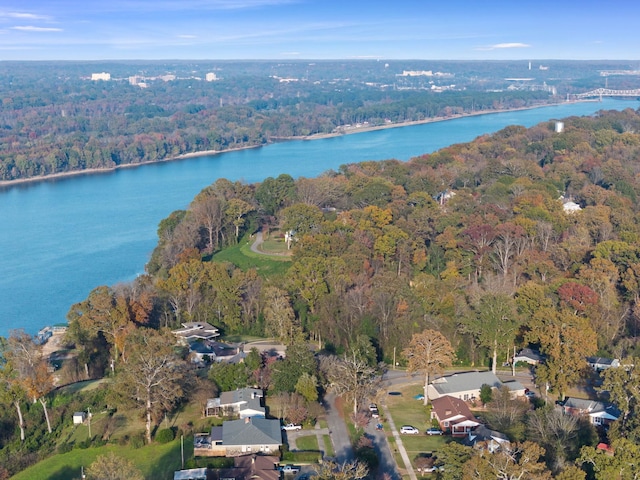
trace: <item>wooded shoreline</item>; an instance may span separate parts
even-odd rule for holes
[[[317,140],[373,131],[412,126],[431,123],[447,121],[469,117],[535,109],[573,103],[579,103],[598,100],[576,100],[523,107],[494,110],[485,110],[469,113],[457,114],[445,117],[434,117],[422,120],[371,126],[366,125],[348,128],[342,127],[340,132],[317,134],[306,136],[289,137],[278,139],[282,141],[307,140]],[[96,168],[65,172],[42,176],[0,181],[0,189],[4,189],[19,185],[61,179],[76,176],[110,173],[119,169],[137,167],[159,163],[213,155],[262,147],[267,145],[257,145],[221,150],[212,150],[193,152],[159,160],[119,165],[108,168]]]

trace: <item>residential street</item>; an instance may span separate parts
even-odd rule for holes
[[[339,463],[354,460],[354,453],[351,445],[347,428],[344,420],[340,415],[335,403],[337,399],[333,393],[330,393],[325,396],[325,400],[323,404],[326,412],[326,417],[330,435],[333,443],[335,455],[335,460]]]

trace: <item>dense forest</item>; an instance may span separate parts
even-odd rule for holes
[[[8,62],[0,65],[0,182],[91,169],[113,168],[122,165],[165,160],[192,152],[217,151],[261,145],[287,138],[332,133],[347,125],[363,124],[378,126],[491,110],[526,107],[565,100],[566,95],[603,85],[598,70],[630,67],[621,62],[553,62],[543,70],[528,70],[525,62],[391,62],[362,61],[358,62],[293,62],[284,64],[271,62],[151,63],[84,63]],[[608,82],[611,88],[636,88],[637,79],[633,76],[615,76]],[[91,81],[91,72],[110,71],[111,81]],[[208,71],[216,72],[217,80],[209,82],[202,80]],[[430,72],[422,75],[402,75],[406,71]],[[141,78],[132,85],[129,77]]]
[[[564,119],[565,131],[557,131],[552,121],[527,129],[516,126],[404,162],[392,160],[345,165],[320,177],[294,179],[285,174],[253,185],[221,179],[203,190],[186,210],[176,211],[160,223],[158,244],[144,274],[131,284],[96,287],[86,300],[70,308],[68,338],[78,353],[64,366],[66,382],[115,375],[113,405],[136,404],[131,377],[147,351],[169,356],[163,331],[189,321],[209,321],[224,333],[275,337],[292,348],[287,367],[276,369],[254,357],[248,366],[212,368],[209,377],[221,390],[252,379],[271,392],[302,392],[304,383],[324,385],[334,368],[323,367],[303,345],[306,341],[321,345],[327,354],[349,353],[375,368],[378,362],[392,363],[393,351],[404,351],[413,335],[428,330],[439,332],[451,344],[457,366],[491,366],[509,361],[514,349],[533,347],[546,356],[546,362],[535,369],[536,383],[549,386],[549,394],[560,400],[588,375],[587,355],[627,359],[620,374],[606,376],[601,392],[625,413],[601,438],[629,452],[640,440],[638,377],[640,310],[640,214],[637,197],[640,192],[640,112],[630,110]],[[541,405],[537,414],[518,413],[504,424],[512,438],[536,450],[544,461],[530,478],[608,478],[608,469],[590,456],[598,438],[594,432],[554,438],[532,432],[534,419],[550,421]],[[275,273],[222,260],[225,253],[260,230],[265,235],[292,235],[290,259]],[[1,427],[4,464],[19,468],[16,407],[23,398],[5,367],[6,395]],[[149,419],[161,417],[199,386],[177,379],[173,400],[146,410]],[[18,347],[26,341],[14,336],[4,346],[9,365],[25,365]],[[46,443],[46,435],[35,436],[32,424],[27,445],[34,451]],[[34,388],[28,398],[43,399],[52,390]],[[482,458],[470,458],[482,472]]]

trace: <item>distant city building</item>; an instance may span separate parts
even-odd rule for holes
[[[215,81],[219,79],[218,78],[215,73],[211,72],[207,73],[206,72],[205,80],[209,82]]]
[[[111,77],[110,73],[102,72],[100,73],[92,73],[91,78],[91,80],[96,81],[102,80],[103,81],[108,81],[112,78]]]
[[[174,81],[176,79],[176,75],[170,74],[166,74],[168,75],[163,75],[158,77],[158,79],[159,79],[166,82],[170,81]]]
[[[144,81],[144,77],[137,75],[133,75],[135,76],[130,76],[128,79],[130,85],[138,85],[142,82]]]

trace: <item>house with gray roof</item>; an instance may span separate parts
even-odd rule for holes
[[[568,397],[562,406],[563,412],[568,415],[579,416],[584,416],[588,417],[591,423],[595,425],[607,425],[619,418],[620,412],[614,405],[599,401],[593,400]]]
[[[265,417],[265,409],[261,404],[261,400],[264,395],[261,389],[249,388],[245,388],[221,393],[220,398],[210,399],[207,401],[206,412],[206,416],[239,416],[241,419],[249,417]]]
[[[223,422],[222,427],[213,427],[210,436],[206,441],[202,441],[202,436],[196,436],[201,439],[194,446],[194,456],[226,456],[230,457],[253,454],[260,454],[267,455],[277,453],[282,443],[282,433],[279,419],[252,418],[248,417],[243,419]]]
[[[473,372],[459,373],[438,378],[428,385],[427,391],[428,399],[433,400],[448,395],[466,401],[470,401],[479,398],[481,387],[486,384],[492,388],[499,389],[503,384],[491,371],[477,372]]]
[[[220,335],[219,330],[212,325],[206,322],[188,322],[186,323],[182,323],[182,328],[172,331],[173,334],[177,337],[180,342],[185,344],[191,341],[200,340],[212,340]]]
[[[523,348],[518,354],[513,357],[514,364],[520,363],[526,363],[530,365],[536,365],[541,363],[544,361],[544,357],[540,353],[539,351],[528,348]]]
[[[615,368],[620,366],[620,362],[619,359],[615,359],[602,357],[587,357],[586,359],[588,364],[594,371],[599,372],[603,371],[610,368]]]
[[[463,443],[466,445],[478,449],[484,449],[492,453],[494,453],[501,449],[509,451],[511,447],[509,439],[505,434],[490,429],[484,425],[480,425],[468,434],[468,436]]]

